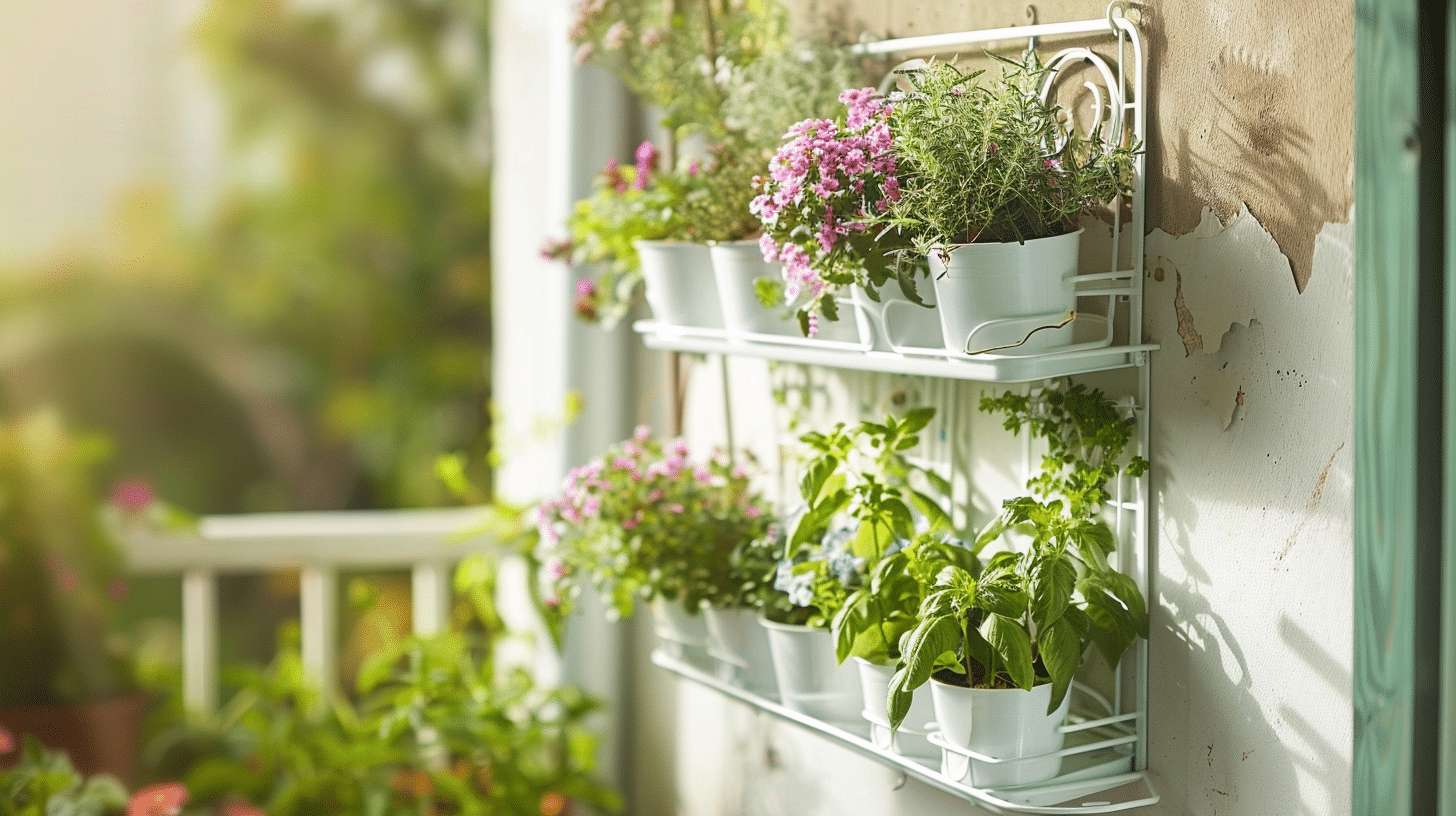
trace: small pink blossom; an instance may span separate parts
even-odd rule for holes
[[[639,444],[645,443],[651,437],[651,430],[649,426],[645,424],[641,424],[634,429],[633,438]]]
[[[180,812],[188,797],[188,791],[182,784],[173,782],[160,784],[141,789],[132,795],[127,805],[127,816],[174,816]]]
[[[576,66],[583,66],[588,62],[595,50],[595,44],[589,41],[581,44],[574,53],[573,61]]]
[[[131,512],[139,512],[148,509],[156,500],[156,495],[149,483],[144,480],[135,478],[125,480],[114,487],[111,493],[111,501],[121,509]]]
[[[749,505],[745,511],[746,516],[751,519],[756,519],[761,517],[763,512],[761,508],[755,505]]]
[[[0,755],[6,754],[15,751],[16,743],[14,736],[4,726],[0,726]]]
[[[230,798],[223,805],[221,816],[268,816],[264,811],[244,800],[235,798]]]
[[[682,514],[685,510],[684,506],[678,502],[667,506],[668,513],[677,514]]]
[[[602,43],[605,50],[618,50],[625,44],[627,39],[630,35],[630,30],[625,22],[620,20],[612,24],[604,34]]]

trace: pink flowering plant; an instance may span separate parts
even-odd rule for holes
[[[714,596],[732,592],[744,573],[733,568],[735,552],[767,535],[770,520],[767,503],[751,488],[748,471],[732,464],[720,453],[695,464],[681,439],[664,444],[654,439],[644,425],[628,440],[611,447],[602,458],[571,470],[561,496],[541,505],[537,510],[542,568],[554,591],[553,603],[569,608],[586,580],[601,590],[617,616],[630,616],[636,600],[660,598],[681,605],[691,614]]]
[[[103,438],[69,433],[53,413],[40,413],[19,421],[0,423],[0,654],[13,671],[0,671],[0,706],[72,703],[116,695],[136,688],[133,665],[125,651],[109,637],[109,624],[127,590],[122,555],[103,521],[97,487],[97,469],[109,446]]]
[[[1096,130],[1087,136],[1068,126],[1070,112],[1039,96],[1049,72],[1033,53],[1019,61],[996,56],[1002,67],[998,80],[981,82],[984,72],[964,70],[951,63],[932,61],[921,67],[899,70],[909,88],[894,101],[893,148],[900,188],[876,223],[901,232],[912,244],[919,259],[938,247],[979,242],[1018,242],[1076,231],[1081,216],[1129,191],[1137,147],[1131,143],[1107,144]]]
[[[548,242],[541,250],[545,257],[583,265],[596,265],[601,270],[595,280],[584,279],[576,285],[574,308],[579,317],[611,329],[636,301],[641,275],[634,240],[670,240],[697,241],[734,238],[722,233],[744,230],[747,194],[733,198],[723,180],[731,172],[723,149],[711,149],[706,160],[687,159],[679,170],[661,171],[662,152],[650,141],[643,141],[636,150],[633,166],[622,166],[614,158],[595,181],[592,196],[577,203],[567,223],[571,235],[569,240]],[[737,199],[740,207],[730,206]]]
[[[840,317],[835,295],[841,286],[860,285],[873,297],[894,271],[886,252],[898,246],[894,232],[876,230],[877,221],[901,196],[901,182],[893,147],[892,106],[871,88],[846,90],[839,96],[848,111],[838,119],[807,119],[792,126],[768,166],[768,175],[755,178],[751,210],[762,222],[763,234],[760,243],[766,261],[783,261],[782,287],[760,287],[759,295],[767,307],[780,301],[795,311],[805,336],[817,334],[819,315],[834,321]],[[901,278],[907,296],[919,303],[911,275]]]

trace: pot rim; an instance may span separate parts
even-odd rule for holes
[[[943,250],[947,252],[955,252],[964,248],[985,247],[1003,247],[1013,245],[1024,245],[1039,242],[1048,242],[1060,239],[1066,239],[1070,236],[1079,236],[1086,231],[1086,227],[1078,227],[1076,230],[1051,236],[1027,239],[1021,242],[1016,241],[1002,242],[982,242],[943,244],[934,245],[928,254],[936,254]]]

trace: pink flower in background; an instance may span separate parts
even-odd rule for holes
[[[651,173],[657,166],[659,154],[651,141],[643,141],[635,151],[635,163],[636,177],[632,185],[634,189],[641,190],[645,189]]]
[[[248,802],[238,799],[229,799],[224,805],[220,816],[267,816],[265,812]]]
[[[16,744],[13,735],[6,729],[0,725],[0,754],[6,754],[15,750]]]
[[[638,426],[634,429],[633,440],[639,445],[647,442],[651,435],[651,428],[647,425],[643,424]]]
[[[609,27],[605,33],[602,40],[603,47],[607,50],[616,50],[621,48],[625,44],[627,39],[630,35],[630,31],[626,23],[619,20]]]
[[[187,789],[182,784],[173,782],[155,785],[141,789],[131,796],[127,808],[127,816],[174,816],[180,812],[188,797]]]
[[[113,579],[108,585],[108,595],[113,601],[120,602],[125,600],[128,594],[128,588],[126,583],[120,579]]]
[[[579,46],[574,55],[573,60],[575,65],[580,66],[584,65],[590,58],[594,52],[596,46],[591,42],[584,42]]]
[[[761,518],[763,512],[761,508],[755,505],[751,505],[744,511],[748,518],[753,519]]]
[[[647,48],[652,48],[662,43],[665,39],[665,34],[661,29],[653,28],[648,28],[641,36],[640,41],[642,45]]]
[[[125,480],[114,487],[111,493],[111,502],[124,510],[132,512],[139,512],[148,509],[156,500],[156,495],[150,484],[144,480],[135,478]]]

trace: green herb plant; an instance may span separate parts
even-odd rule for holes
[[[1097,128],[1085,136],[1064,123],[1069,114],[1054,101],[1042,101],[1039,92],[1049,73],[1033,52],[1019,61],[995,55],[1002,68],[997,80],[981,82],[984,72],[964,70],[953,63],[932,61],[920,67],[899,70],[910,88],[892,97],[894,150],[901,193],[879,220],[883,233],[893,233],[911,242],[919,258],[940,247],[977,242],[1018,242],[1076,231],[1080,216],[1128,191],[1137,147],[1129,143],[1106,144]]]
[[[918,608],[919,623],[901,642],[902,661],[890,684],[888,707],[892,726],[897,727],[909,709],[912,693],[933,675],[974,688],[1029,688],[1045,682],[1053,686],[1048,714],[1059,707],[1088,646],[1094,644],[1114,669],[1126,649],[1149,632],[1146,604],[1134,581],[1108,564],[1116,545],[1112,531],[1098,516],[1107,497],[1106,483],[1124,470],[1135,477],[1146,472],[1147,462],[1137,455],[1123,462],[1135,426],[1102,391],[1065,383],[1026,395],[1010,393],[982,399],[981,410],[1006,415],[1005,426],[1015,433],[1025,428],[1049,446],[1039,472],[1027,482],[1034,495],[1007,500],[1001,512],[978,536],[972,550],[977,554],[1011,530],[1031,537],[1025,552],[1006,550],[992,555],[979,573],[954,564],[943,568]]]
[[[809,432],[800,438],[812,454],[804,466],[799,486],[804,509],[789,535],[777,583],[806,625],[828,627],[843,614],[852,615],[856,628],[865,610],[861,603],[843,613],[852,594],[860,597],[863,569],[874,569],[897,542],[914,538],[918,530],[913,509],[919,512],[933,535],[950,531],[951,519],[940,501],[918,487],[917,473],[935,492],[948,496],[951,487],[938,473],[912,464],[904,453],[919,444],[919,435],[934,416],[934,408],[916,408],[899,417],[889,416],[882,422],[862,422],[852,427],[839,423],[827,433]]]
[[[979,573],[980,565],[971,550],[958,542],[945,540],[934,534],[922,533],[904,547],[891,551],[872,568],[864,585],[850,593],[830,625],[835,637],[836,656],[841,663],[851,657],[858,657],[880,665],[894,665],[900,658],[900,642],[903,636],[913,630],[919,622],[918,611],[943,568],[954,565],[971,574]]]

